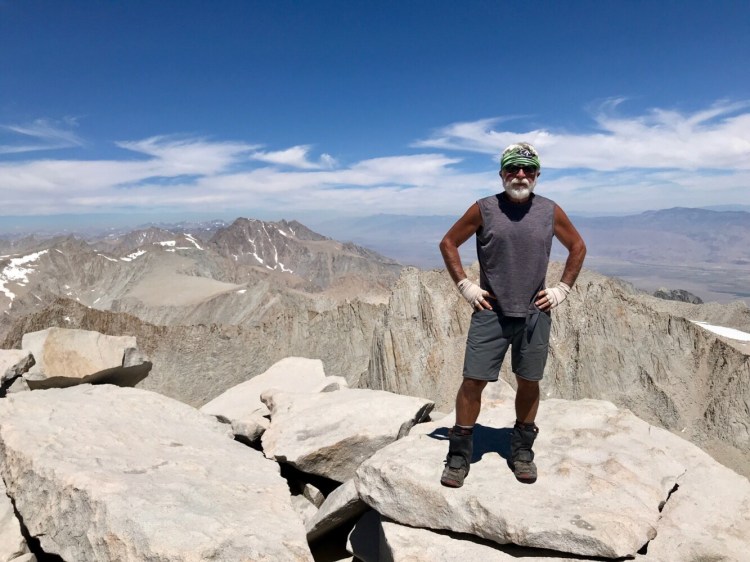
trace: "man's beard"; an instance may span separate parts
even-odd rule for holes
[[[523,201],[529,198],[535,187],[536,180],[531,180],[527,178],[520,179],[514,178],[507,181],[503,180],[503,186],[506,193],[513,201]]]

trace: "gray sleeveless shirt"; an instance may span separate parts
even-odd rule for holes
[[[501,193],[477,201],[482,217],[482,225],[476,234],[477,252],[480,265],[480,286],[494,295],[498,301],[490,301],[494,309],[498,307],[504,316],[525,317],[536,293],[545,287],[545,281],[554,230],[554,215],[555,203],[551,200],[533,193],[527,203],[519,204],[511,203],[505,194]]]

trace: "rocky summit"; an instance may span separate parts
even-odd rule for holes
[[[176,401],[141,390],[88,385],[71,388],[29,392],[7,398],[0,405],[0,439],[2,443],[2,475],[8,491],[30,535],[38,537],[43,550],[71,561],[140,560],[311,560],[303,526],[289,504],[288,489],[275,463],[266,460],[260,453],[233,441],[225,426]]]
[[[514,417],[514,392],[502,381],[491,386],[484,397],[469,477],[461,489],[445,488],[439,484],[452,413],[433,423],[420,414],[390,439],[373,441],[367,454],[349,438],[333,449],[329,441],[304,439],[310,458],[328,459],[327,476],[337,476],[338,465],[353,465],[352,477],[341,483],[287,464],[283,456],[233,441],[231,426],[172,399],[144,390],[87,384],[18,393],[0,400],[0,474],[12,504],[0,505],[1,560],[32,560],[53,554],[70,561],[309,560],[434,560],[479,559],[684,561],[689,560],[743,560],[750,534],[750,483],[686,441],[602,400],[543,400],[539,416],[547,422],[535,445],[540,476],[533,486],[517,482],[508,466],[510,428]],[[341,410],[358,411],[363,405],[359,394],[342,389],[295,394],[298,398],[333,397]],[[358,391],[396,422],[403,407],[398,395],[362,389]],[[336,414],[321,406],[317,416],[304,420],[309,435],[324,435],[341,424]],[[281,415],[272,403],[270,425],[298,435],[300,421]],[[374,415],[348,430],[352,435],[381,430],[384,421]],[[269,388],[276,400],[285,394]]]
[[[750,434],[747,426],[750,380],[750,311],[745,304],[701,304],[656,298],[615,279],[583,271],[565,304],[553,312],[551,351],[544,378],[535,449],[540,480],[530,486],[516,481],[508,465],[514,378],[506,364],[499,381],[485,390],[470,472],[462,489],[439,485],[453,416],[450,412],[461,377],[463,350],[471,313],[445,272],[403,268],[363,249],[333,241],[293,221],[268,222],[240,219],[231,224],[212,224],[208,229],[161,226],[84,241],[70,237],[17,240],[0,262],[0,336],[0,474],[8,502],[0,503],[0,561],[175,560],[426,560],[556,560],[743,561],[750,547]],[[562,265],[550,264],[549,282],[559,279]]]

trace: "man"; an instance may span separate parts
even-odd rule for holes
[[[448,453],[441,483],[449,487],[461,487],[469,471],[473,444],[472,431],[480,411],[482,392],[487,383],[497,381],[501,365],[509,346],[512,350],[512,369],[518,382],[515,403],[516,419],[511,438],[511,466],[517,479],[524,483],[533,483],[538,478],[532,447],[538,431],[535,420],[539,403],[539,385],[546,363],[551,322],[550,311],[565,300],[581,269],[586,251],[584,242],[563,210],[551,200],[533,193],[541,169],[537,151],[528,142],[508,146],[501,155],[500,173],[504,192],[479,200],[454,224],[441,241],[440,248],[448,271],[462,295],[474,309],[467,339],[462,383],[456,397],[456,424],[450,432]],[[568,256],[560,282],[549,288],[544,287],[553,234],[567,248]],[[480,268],[480,285],[467,280],[457,248],[475,234]]]

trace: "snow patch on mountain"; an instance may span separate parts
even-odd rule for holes
[[[127,262],[132,261],[144,254],[147,252],[144,250],[139,250],[137,251],[132,253],[124,257],[121,257],[120,259]]]
[[[725,327],[712,325],[701,321],[690,321],[709,331],[721,336],[745,342],[750,342],[750,333],[744,332],[736,329]]]
[[[0,274],[0,289],[11,301],[10,305],[16,296],[5,285],[9,282],[14,282],[24,287],[28,282],[28,275],[34,272],[35,268],[29,265],[38,260],[42,255],[47,254],[49,250],[44,250],[17,258],[12,258],[4,268]]]
[[[185,234],[185,238],[190,242],[193,243],[198,250],[203,250],[203,249],[197,242],[192,235],[188,234]]]

